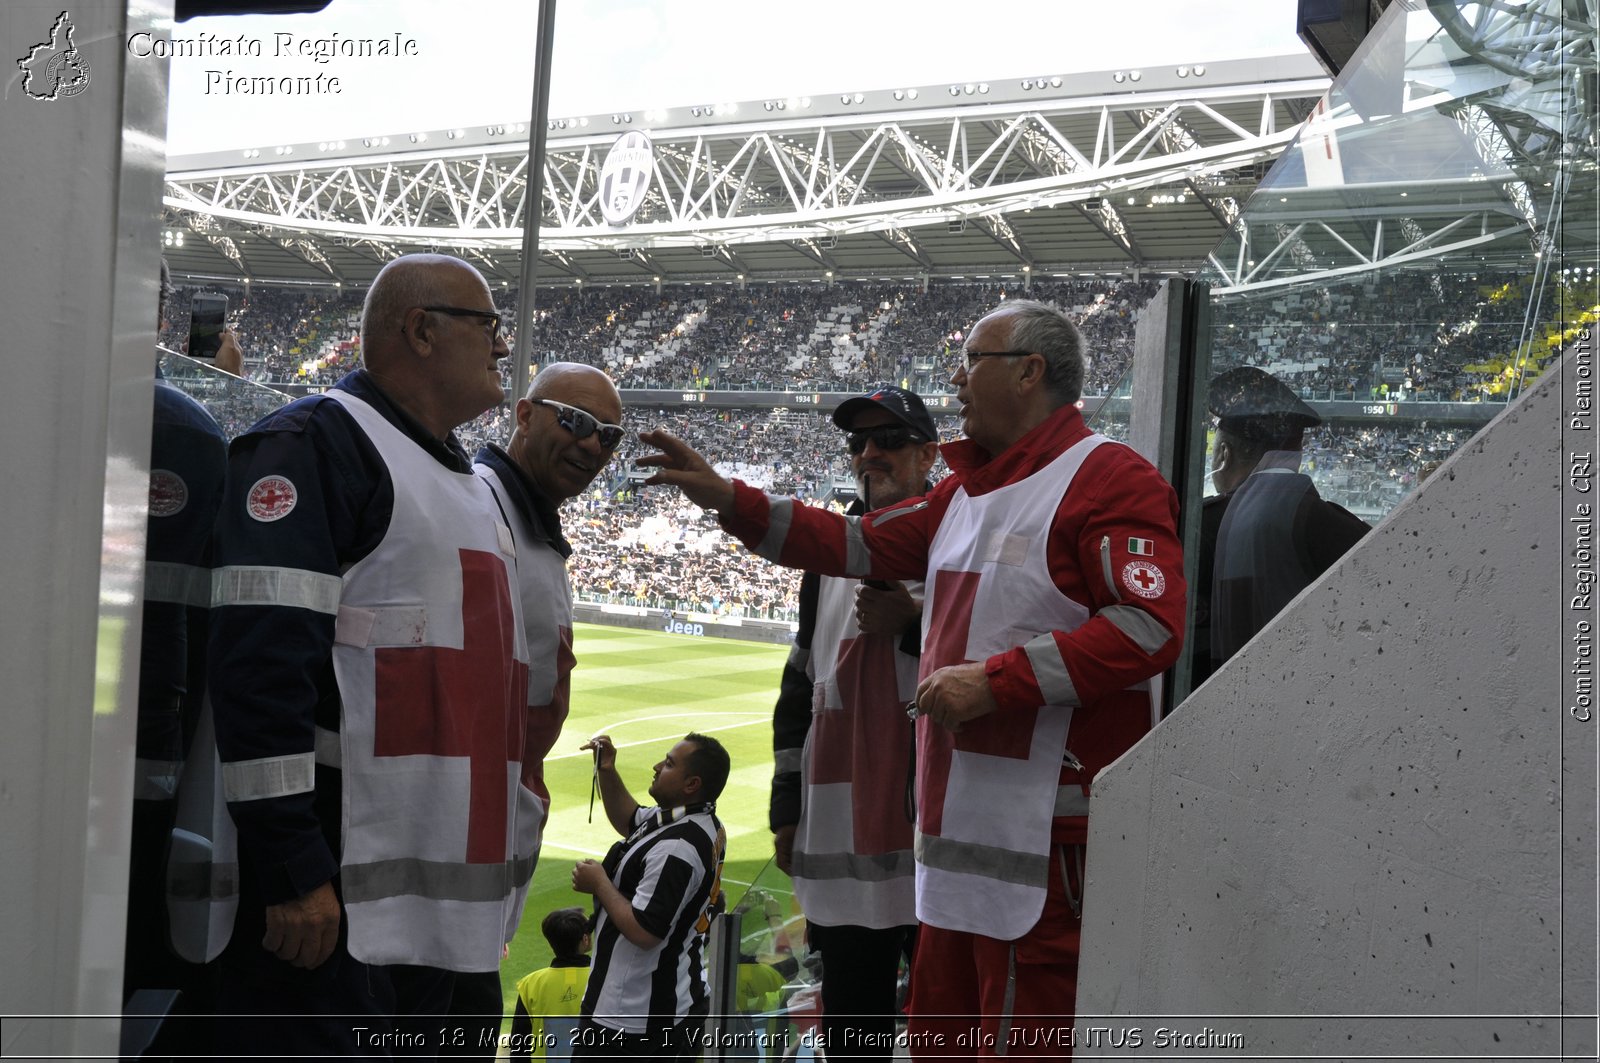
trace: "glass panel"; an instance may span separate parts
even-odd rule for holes
[[[1199,409],[1215,405],[1206,382],[1234,366],[1258,366],[1283,383],[1322,419],[1306,436],[1299,464],[1322,497],[1375,524],[1557,358],[1566,344],[1600,312],[1596,286],[1595,34],[1588,22],[1570,16],[1582,5],[1545,0],[1516,5],[1433,2],[1394,4],[1311,115],[1296,141],[1261,183],[1196,278],[1212,285],[1212,328],[1202,340]],[[1206,437],[1206,470],[1214,466],[1216,435]]]
[[[820,958],[806,947],[806,924],[788,877],[769,860],[726,917],[737,928],[740,943],[734,1013],[724,1025],[718,1037],[729,1038],[725,1058],[771,1059],[815,1057],[811,1038],[817,1032],[820,1015]]]
[[[167,381],[201,403],[216,420],[230,441],[261,418],[292,400],[295,396],[224,372],[207,363],[170,350],[158,348],[161,372]]]

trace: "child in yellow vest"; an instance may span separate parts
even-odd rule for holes
[[[517,1003],[509,1038],[511,1059],[544,1059],[552,1063],[564,1063],[571,1058],[573,1038],[589,975],[591,930],[589,918],[580,907],[553,910],[541,922],[541,929],[555,955],[549,967],[529,973],[517,984]]]

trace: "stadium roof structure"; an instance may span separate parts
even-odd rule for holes
[[[551,118],[547,134],[540,223],[539,284],[742,282],[883,278],[985,278],[1191,272],[1238,221],[1242,203],[1294,138],[1330,82],[1311,55],[831,94],[812,98],[719,103],[662,111]],[[194,279],[365,285],[390,257],[432,248],[473,260],[493,282],[518,283],[529,178],[527,125],[507,125],[371,136],[348,141],[279,145],[171,159],[165,189],[167,256],[176,274]],[[607,222],[600,200],[606,158],[615,141],[630,129],[648,133],[654,164],[637,211],[625,225]]]

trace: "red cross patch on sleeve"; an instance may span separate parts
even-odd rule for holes
[[[258,480],[250,489],[247,496],[247,511],[253,519],[263,522],[273,522],[287,516],[297,504],[297,492],[295,486],[286,478],[279,476],[267,476]]]
[[[1131,561],[1122,569],[1121,578],[1125,587],[1134,594],[1143,598],[1152,599],[1160,597],[1166,589],[1166,579],[1161,569],[1152,562],[1144,561]]]
[[[164,469],[156,469],[151,472],[149,483],[149,515],[153,517],[166,517],[175,515],[184,509],[188,500],[188,491],[186,483],[177,473]]]

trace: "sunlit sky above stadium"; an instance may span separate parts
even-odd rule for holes
[[[559,0],[550,117],[571,116],[974,80],[992,80],[1166,63],[1197,63],[1305,52],[1294,31],[1295,0],[1122,0],[1016,0],[1005,5],[923,0]],[[531,0],[335,0],[320,15],[196,18],[163,32],[171,38],[199,42],[207,54],[173,58],[168,153],[175,154],[526,120],[531,112],[537,5]],[[416,43],[401,57],[335,55],[317,61],[316,49],[354,38]],[[323,91],[291,96],[246,94],[237,79],[315,78],[321,74]]]

